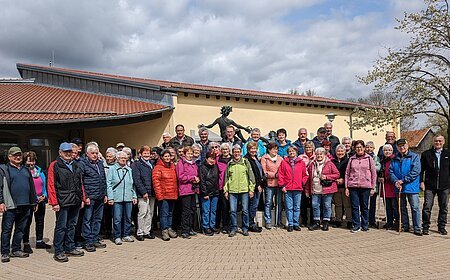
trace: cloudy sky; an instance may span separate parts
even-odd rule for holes
[[[313,89],[321,96],[340,98],[363,96],[368,95],[371,89],[358,83],[355,76],[362,75],[368,71],[377,57],[383,54],[386,47],[398,48],[406,44],[409,39],[394,29],[396,18],[401,18],[404,11],[415,12],[422,8],[423,0],[211,0],[137,0],[133,1],[97,0],[79,0],[75,1],[45,0],[0,0],[0,77],[18,77],[15,63],[20,62],[48,65],[53,50],[55,54],[55,66],[157,79],[284,92],[293,89],[304,90]]]

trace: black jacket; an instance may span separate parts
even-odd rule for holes
[[[14,201],[14,206],[16,202],[15,202],[13,197],[5,197],[4,190],[4,177],[6,180],[7,187],[9,190],[9,194],[11,194],[11,182],[9,173],[7,165],[2,164],[4,165],[0,165],[0,204],[2,204],[6,202],[5,200],[9,200]],[[32,177],[31,173],[29,174],[30,181],[29,179],[30,193],[29,191],[30,205],[33,205],[32,206],[37,204],[37,200],[34,183]]]
[[[250,164],[252,168],[253,173],[255,178],[255,184],[256,188],[258,186],[264,187],[265,181],[261,173],[260,172],[255,159],[251,158],[251,157],[248,153],[243,157],[248,159]]]
[[[92,199],[103,200],[106,195],[107,195],[106,190],[107,189],[106,176],[104,168],[102,161],[98,160],[96,164],[94,165],[90,163],[87,157],[78,162],[78,166],[81,172],[82,180],[86,196],[86,198]]]
[[[338,169],[340,174],[340,178],[345,179],[346,167],[347,169],[348,161],[349,160],[347,157],[343,157],[340,162],[337,158],[334,158],[332,161],[335,165],[337,169]],[[345,186],[345,184],[341,184],[343,185],[337,185],[339,189],[340,188],[344,188]]]
[[[435,150],[436,149],[432,148],[422,153],[421,158],[421,169],[420,180],[425,183],[425,188],[429,190],[444,190],[449,188],[450,184],[450,154],[449,150],[443,149],[440,156],[440,168],[438,168],[438,160],[435,154]]]
[[[141,157],[139,160],[134,162],[131,166],[133,179],[133,183],[138,197],[143,197],[146,193],[150,196],[155,196],[154,191],[152,187],[152,175],[153,165],[150,161],[151,166],[146,163]]]
[[[58,203],[60,207],[75,206],[80,206],[82,201],[81,171],[79,168],[78,163],[74,162],[72,165],[73,172],[67,167],[60,157],[58,157],[55,163],[53,168],[54,176],[54,184],[56,196]]]
[[[202,196],[214,196],[219,194],[219,170],[217,164],[211,165],[207,164],[206,160],[199,168],[199,174],[200,184],[199,182],[200,188],[200,192]]]

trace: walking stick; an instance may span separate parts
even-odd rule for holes
[[[383,201],[385,210],[386,224],[387,222],[387,212],[386,201],[385,186],[384,182],[382,182],[383,197]],[[387,231],[387,226],[386,229]]]
[[[401,193],[399,190],[398,197],[398,215],[399,219],[398,224],[398,234],[400,234],[401,230],[401,222],[402,218],[401,209],[400,203],[401,205]]]

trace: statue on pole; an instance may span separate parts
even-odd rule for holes
[[[245,130],[247,133],[251,133],[251,127],[247,126],[248,127],[244,127],[238,124],[234,121],[228,118],[229,114],[233,111],[231,106],[222,106],[221,109],[221,117],[217,118],[212,124],[208,125],[201,124],[197,127],[201,128],[202,127],[211,128],[218,124],[220,129],[220,134],[224,142],[226,138],[226,127],[231,125],[237,128],[235,129],[236,134],[244,144],[246,140],[242,134],[241,129]]]

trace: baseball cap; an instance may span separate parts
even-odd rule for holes
[[[67,142],[64,142],[60,144],[59,149],[61,151],[72,151],[72,144]]]
[[[123,147],[125,147],[125,144],[121,142],[120,142],[116,144],[116,148]]]
[[[22,150],[18,147],[11,147],[8,151],[8,155],[14,155],[18,153],[22,153]]]
[[[402,138],[398,140],[397,141],[396,143],[397,145],[398,146],[404,145],[408,143],[406,139]]]
[[[326,128],[322,127],[320,127],[317,132],[318,133],[327,133],[327,132]]]

